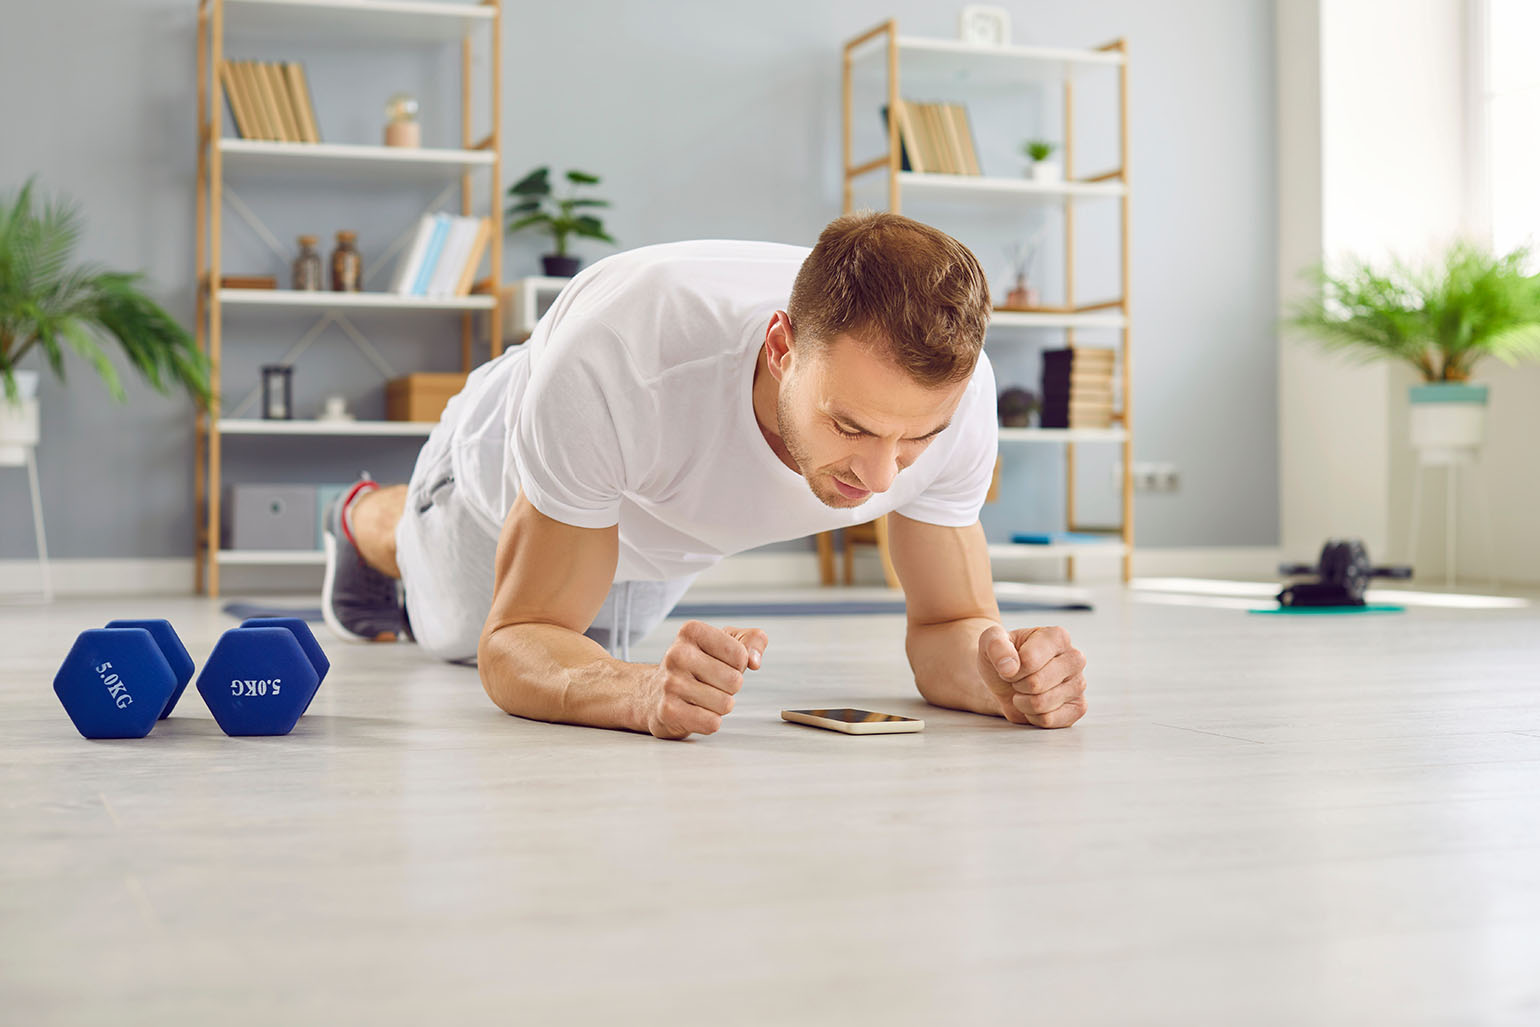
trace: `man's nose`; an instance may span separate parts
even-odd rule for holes
[[[890,488],[899,470],[897,446],[877,439],[851,462],[851,467],[863,487],[875,493],[884,493]]]

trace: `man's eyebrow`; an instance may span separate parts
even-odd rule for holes
[[[874,436],[878,434],[863,427],[851,418],[838,411],[830,411],[830,416],[843,427],[867,435]],[[950,426],[950,418],[938,427],[923,435],[905,439],[905,441],[923,441],[938,435]]]

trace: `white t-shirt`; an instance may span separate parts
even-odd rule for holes
[[[993,371],[983,355],[952,422],[888,489],[855,509],[831,509],[816,498],[801,475],[781,462],[759,431],[752,405],[752,380],[772,313],[784,307],[808,248],[772,243],[716,240],[659,244],[612,255],[583,270],[560,294],[527,343],[478,369],[444,415],[454,423],[452,467],[459,489],[495,536],[518,493],[552,519],[587,529],[619,525],[619,560],[615,580],[662,580],[698,574],[726,556],[762,545],[869,521],[888,512],[948,527],[975,522],[991,479],[998,441]]]

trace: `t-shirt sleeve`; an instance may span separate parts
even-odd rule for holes
[[[982,354],[953,427],[957,432],[940,472],[927,489],[895,512],[911,519],[947,527],[965,527],[976,522],[992,481],[998,448],[998,427],[994,375],[986,357]]]
[[[636,457],[626,446],[641,433],[639,404],[648,391],[636,380],[631,363],[617,335],[605,323],[588,317],[569,315],[553,328],[538,354],[532,354],[531,374],[511,432],[511,451],[521,492],[544,515],[575,527],[600,528],[618,524],[621,496],[628,486],[628,466]]]

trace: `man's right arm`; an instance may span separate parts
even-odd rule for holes
[[[504,523],[495,559],[493,604],[478,647],[479,673],[487,693],[503,711],[529,719],[630,730],[672,739],[717,731],[742,683],[744,669],[757,668],[767,641],[763,631],[719,628],[693,621],[685,625],[659,665],[633,664],[613,659],[604,648],[583,634],[602,605],[612,583],[618,557],[618,527],[578,528],[547,517],[520,495]]]

